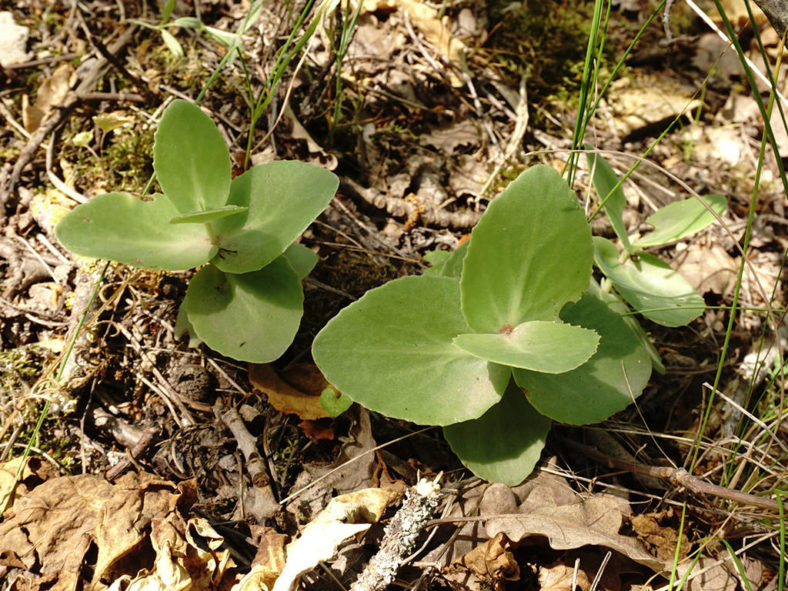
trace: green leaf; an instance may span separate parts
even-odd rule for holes
[[[328,381],[351,399],[376,412],[422,424],[445,425],[478,417],[499,400],[509,379],[510,369],[474,357],[451,343],[454,336],[470,331],[460,312],[458,283],[455,279],[424,276],[399,278],[370,291],[333,318],[316,337],[313,346],[313,357]]]
[[[212,225],[221,249],[212,262],[221,269],[230,273],[243,273],[259,269],[281,254],[304,231],[329,203],[338,188],[338,178],[331,172],[310,164],[296,161],[278,161],[254,167],[232,181],[228,203],[249,208],[247,213],[215,221]]]
[[[665,374],[666,371],[659,354],[656,348],[649,338],[641,325],[632,313],[630,308],[621,300],[617,294],[603,291],[596,280],[592,280],[589,287],[588,293],[605,303],[611,311],[616,312],[627,324],[637,337],[643,347],[647,352],[649,356],[654,370],[661,374]]]
[[[173,202],[178,213],[182,214],[217,209],[227,204],[231,177],[231,167],[228,150],[220,133],[210,118],[196,106],[183,100],[175,100],[164,112],[155,135],[154,148],[154,167],[159,183],[168,199]]]
[[[647,224],[654,226],[654,230],[635,242],[635,246],[642,248],[673,242],[696,233],[714,222],[715,218],[698,199],[687,199],[682,201],[672,203],[660,209],[645,220]],[[721,195],[707,195],[702,198],[711,209],[719,215],[725,211],[727,204],[726,198]]]
[[[516,326],[527,320],[553,320],[565,302],[576,300],[588,286],[593,255],[590,229],[576,197],[557,172],[546,166],[535,166],[524,172],[491,203],[473,231],[461,277],[462,311],[472,330],[484,333],[497,333],[503,328]]]
[[[170,201],[160,194],[155,194],[149,202],[131,195],[120,193],[111,193],[98,196],[74,209],[61,220],[56,229],[56,235],[65,248],[79,255],[108,259],[139,267],[167,270],[182,270],[198,266],[208,261],[218,249],[212,244],[206,227],[193,225],[173,226],[166,222],[178,213]]]
[[[528,402],[523,392],[513,382],[507,389],[501,401],[479,418],[444,427],[444,435],[452,449],[465,466],[480,478],[513,486],[523,481],[533,470],[538,461],[552,422],[537,412]]]
[[[167,21],[170,17],[174,9],[176,4],[176,0],[166,0],[162,8],[161,15],[161,22],[163,23]]]
[[[204,26],[203,29],[209,36],[222,45],[229,48],[237,42],[238,36],[235,34],[224,31],[220,29],[209,26]]]
[[[451,252],[443,250],[434,250],[424,254],[423,259],[431,265],[423,271],[423,275],[432,276],[442,276],[442,271],[445,264],[451,255]]]
[[[429,275],[455,278],[459,279],[462,272],[464,260],[468,250],[469,240],[466,240],[450,253],[446,251],[434,251],[427,253],[424,257],[427,262],[430,262],[433,266],[425,270],[424,274]]]
[[[300,279],[306,278],[318,262],[318,255],[310,249],[300,244],[293,243],[283,253],[293,268]]]
[[[181,17],[174,20],[171,25],[175,26],[189,28],[202,29],[204,26],[202,22],[198,19],[194,17]]]
[[[324,389],[321,393],[320,400],[321,405],[331,416],[336,417],[340,415],[348,409],[354,402],[348,397],[342,394],[333,388],[329,387]]]
[[[526,389],[529,401],[541,413],[559,422],[574,424],[586,424],[599,422],[624,409],[640,394],[648,382],[652,368],[649,356],[634,333],[623,319],[603,302],[586,293],[577,303],[567,305],[561,312],[561,320],[596,331],[601,336],[597,352],[588,362],[571,371],[560,374],[549,374],[519,369],[513,371],[516,383]]]
[[[470,240],[466,240],[455,249],[444,263],[440,274],[445,277],[449,277],[459,279],[462,273],[465,257],[467,256]]]
[[[614,190],[619,180],[614,170],[604,158],[592,152],[587,152],[588,168],[593,171],[593,182],[600,200],[604,200],[604,209],[614,231],[627,251],[631,254],[634,250],[629,240],[626,226],[623,220],[623,211],[627,204],[622,185]]]
[[[191,348],[199,347],[203,342],[196,334],[186,311],[183,301],[179,307],[173,332],[176,339],[180,339],[185,334],[187,334],[189,338],[188,346]]]
[[[597,265],[613,284],[616,290],[638,313],[663,326],[684,326],[699,316],[705,308],[704,300],[684,278],[667,264],[655,257],[645,254],[638,255],[638,260],[619,261],[619,252],[613,243],[601,237],[594,237],[595,257]]]
[[[589,359],[596,350],[599,338],[595,332],[576,326],[550,321],[530,321],[498,334],[462,334],[454,338],[453,342],[459,347],[477,357],[504,365],[548,373],[562,373],[577,367]]]
[[[280,257],[264,268],[254,272],[243,274],[225,274],[212,265],[206,266],[197,273],[191,281],[184,300],[185,310],[197,336],[213,349],[224,355],[243,361],[262,363],[273,361],[283,354],[295,337],[302,314],[303,294],[299,280],[295,272],[284,257]]]
[[[248,208],[233,205],[230,205],[211,210],[197,212],[176,216],[170,220],[170,224],[195,223],[206,223],[218,219],[247,211]]]
[[[175,57],[180,58],[184,57],[184,51],[181,45],[177,39],[170,33],[164,29],[159,30],[163,41],[168,49]]]

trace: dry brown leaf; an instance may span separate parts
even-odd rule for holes
[[[272,528],[266,527],[252,526],[253,535],[257,543],[257,551],[252,563],[252,570],[232,588],[232,591],[257,591],[262,588],[270,589],[283,570],[286,561],[285,552],[288,536],[278,533]]]
[[[39,88],[35,102],[31,107],[28,102],[23,102],[23,124],[27,132],[32,133],[38,129],[43,121],[55,107],[62,103],[76,78],[75,69],[69,64],[63,64],[55,70],[50,78],[45,79]]]
[[[643,514],[630,517],[630,523],[637,536],[657,558],[667,563],[673,560],[678,539],[678,529],[671,525],[666,526],[660,525],[659,520],[673,517],[664,512],[657,514]],[[690,545],[686,535],[682,535],[681,548],[683,552],[678,558],[682,560],[685,556]]]
[[[504,517],[489,519],[486,528],[488,536],[493,537],[500,532],[504,533],[515,543],[531,536],[545,536],[553,549],[571,549],[589,545],[600,545],[614,550],[641,564],[660,571],[666,563],[648,554],[639,539],[619,534],[624,516],[629,514],[629,503],[625,499],[607,494],[584,497],[573,491],[563,479],[540,472],[514,490],[499,484],[493,485],[485,492],[480,505],[480,515],[508,514]]]
[[[195,517],[186,521],[179,513],[170,513],[166,517],[152,519],[150,541],[156,554],[154,566],[151,570],[143,569],[134,576],[122,575],[114,580],[108,591],[167,591],[175,589],[187,589],[196,591],[219,589],[228,570],[235,564],[231,561],[229,549],[220,549],[224,541],[204,518]]]
[[[447,24],[448,18],[440,19],[438,10],[429,6],[421,0],[363,0],[363,11],[372,12],[380,10],[399,10],[406,11],[412,23],[422,34],[427,41],[432,45],[445,57],[455,63],[460,63],[464,58],[466,47],[464,43],[452,35]]]
[[[249,367],[249,378],[252,385],[266,394],[268,401],[276,410],[285,414],[296,414],[303,420],[314,420],[330,416],[320,403],[320,393],[329,385],[319,372],[316,367],[305,364],[297,366],[289,371],[287,381],[281,377],[270,364],[254,364]],[[299,389],[298,385],[309,387],[307,391]]]
[[[77,588],[85,555],[94,543],[97,549],[92,585],[107,575],[113,564],[137,546],[145,536],[145,530],[154,518],[166,515],[174,510],[182,493],[173,484],[152,475],[130,473],[123,476],[113,485],[99,476],[89,474],[56,478],[44,482],[14,504],[10,518],[0,524],[0,555],[15,556],[29,570],[34,568],[42,575],[53,575],[57,581],[55,588],[61,591],[69,591]],[[182,489],[190,495],[194,491]]]
[[[624,136],[645,127],[674,117],[681,113],[689,114],[701,104],[698,99],[693,98],[694,88],[679,86],[674,79],[665,76],[651,75],[643,78],[622,80],[616,84],[615,92],[609,94],[608,99],[613,116],[612,121],[618,132]]]
[[[33,474],[29,464],[29,457],[21,471],[18,482],[16,476],[22,463],[22,457],[20,456],[6,462],[0,463],[0,506],[12,506],[16,499],[27,494],[27,487],[21,482]]]
[[[521,579],[519,566],[510,550],[511,542],[504,534],[500,533],[493,538],[481,544],[462,557],[459,562],[474,573],[490,581],[499,581],[503,580],[514,581]]]
[[[591,582],[589,576],[584,569],[580,568],[578,570],[576,582],[576,587],[573,587],[574,575],[574,565],[559,561],[539,569],[538,578],[539,587],[540,591],[574,591],[579,587],[581,591],[586,591],[590,588]]]
[[[707,244],[696,241],[690,241],[685,250],[679,251],[673,266],[694,288],[701,295],[707,292],[723,295],[729,294],[733,289],[738,271],[738,265],[722,246],[714,242]]]
[[[478,125],[470,119],[463,119],[445,127],[436,129],[428,134],[422,135],[419,139],[420,145],[433,146],[447,155],[451,156],[456,149],[462,146],[468,146],[477,147],[481,145],[484,139]]]
[[[331,423],[324,421],[301,421],[298,426],[309,439],[316,440],[335,440],[335,434]]]
[[[346,416],[355,418],[348,436],[334,462],[325,466],[306,464],[297,478],[293,490],[299,492],[296,498],[290,501],[286,506],[288,512],[299,515],[314,515],[327,505],[333,495],[347,493],[370,487],[376,458],[372,452],[377,446],[372,434],[369,413],[365,408],[352,409]]]

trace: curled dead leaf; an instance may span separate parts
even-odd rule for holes
[[[320,399],[321,391],[330,386],[314,364],[300,364],[292,366],[280,376],[270,364],[256,364],[249,367],[249,378],[252,385],[266,394],[269,404],[284,414],[296,414],[303,420],[314,420],[330,416],[321,404]]]
[[[44,80],[38,90],[37,96],[34,104],[30,105],[26,95],[23,100],[23,124],[26,131],[31,134],[38,129],[41,124],[57,105],[62,104],[76,78],[75,69],[69,64],[62,64],[53,72],[52,76]]]
[[[462,557],[459,562],[464,566],[479,575],[493,581],[515,581],[520,579],[520,571],[519,566],[510,550],[511,542],[502,532],[481,544]]]
[[[115,563],[127,555],[142,542],[152,521],[174,512],[184,496],[193,501],[193,484],[183,483],[180,488],[151,474],[127,473],[113,485],[99,476],[89,474],[53,478],[36,487],[25,496],[17,499],[10,512],[10,517],[0,524],[0,555],[15,558],[34,576],[51,578],[57,581],[56,588],[65,591],[75,590],[86,583],[80,579],[85,557],[93,546],[97,551],[91,584],[91,589],[109,575]]]

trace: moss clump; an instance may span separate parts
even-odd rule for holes
[[[153,172],[152,163],[152,156],[154,136],[154,130],[152,126],[131,126],[118,129],[112,132],[107,140],[103,153],[108,181],[109,190],[141,191],[144,187]]]
[[[516,3],[494,0],[488,6],[490,29],[495,31],[485,46],[493,53],[496,61],[517,76],[524,71],[529,81],[529,87],[544,97],[562,101],[571,100],[577,93],[580,84],[595,2],[589,1],[548,0],[540,2],[522,2],[518,8]]]

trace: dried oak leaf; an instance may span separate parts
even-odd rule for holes
[[[576,580],[574,573],[575,570],[574,565],[566,563],[562,561],[558,561],[550,565],[539,568],[538,581],[540,591],[575,591],[579,588],[582,591],[587,591],[590,589],[591,581],[587,572],[583,568],[578,569]],[[572,585],[574,580],[575,586]]]
[[[641,564],[658,571],[664,568],[665,562],[650,555],[638,539],[620,534],[624,516],[629,514],[629,502],[611,494],[603,494],[587,497],[574,492],[563,479],[540,472],[515,489],[498,484],[491,485],[483,496],[480,506],[480,515],[506,515],[499,518],[492,518],[487,523],[486,529],[488,536],[493,537],[502,531],[514,544],[531,536],[542,536],[547,538],[551,547],[557,550],[573,549],[588,545],[600,545],[614,550]]]
[[[666,526],[661,524],[664,521],[669,520],[675,517],[667,512],[637,515],[630,517],[630,523],[638,538],[660,559],[667,563],[673,560],[678,540],[678,528],[670,524]],[[682,560],[686,557],[690,544],[686,535],[682,535],[680,548],[682,552],[678,559]]]
[[[493,538],[481,544],[462,557],[459,562],[478,575],[485,577],[494,581],[506,580],[511,581],[519,580],[520,576],[519,566],[510,550],[511,542],[503,533],[499,533]]]
[[[182,589],[193,591],[206,591],[227,588],[231,582],[233,563],[230,557],[230,550],[220,548],[225,541],[204,518],[194,517],[186,521],[178,512],[172,512],[161,518],[152,519],[150,540],[156,555],[153,569],[139,569],[136,576],[123,575],[114,580],[108,591],[168,591]]]
[[[15,502],[10,517],[0,524],[0,557],[14,558],[35,574],[56,577],[56,583],[50,588],[59,591],[71,591],[78,587],[84,559],[91,546],[95,544],[97,551],[91,588],[107,575],[113,564],[137,546],[146,535],[147,527],[155,517],[163,516],[174,510],[183,493],[173,484],[153,475],[129,473],[123,476],[113,485],[99,476],[89,474],[56,478],[46,481]]]

